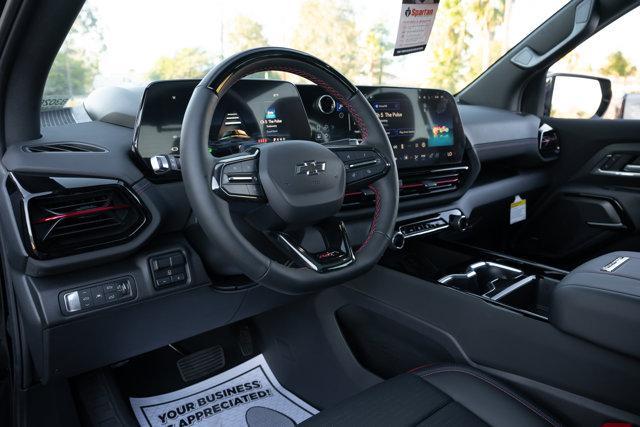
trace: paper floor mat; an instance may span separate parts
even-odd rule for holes
[[[181,427],[186,426],[245,426],[252,427],[275,426],[294,426],[319,412],[280,385],[262,355],[258,355],[249,361],[201,382],[167,394],[142,398],[130,398],[130,402],[137,419],[141,426]]]

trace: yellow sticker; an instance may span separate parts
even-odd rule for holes
[[[526,220],[526,199],[521,198],[518,194],[510,206],[510,224],[514,224]]]

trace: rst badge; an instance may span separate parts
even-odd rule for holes
[[[610,273],[614,271],[627,262],[630,258],[626,256],[622,256],[615,259],[604,266],[600,269],[603,271]]]

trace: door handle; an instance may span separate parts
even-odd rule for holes
[[[621,223],[610,223],[596,222],[588,221],[587,224],[588,225],[592,227],[597,228],[613,231],[627,230],[627,226]]]

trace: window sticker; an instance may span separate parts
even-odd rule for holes
[[[435,21],[436,13],[438,8],[439,0],[403,0],[402,5],[398,30],[394,52],[394,56],[404,55],[424,51],[426,48],[429,37]]]

